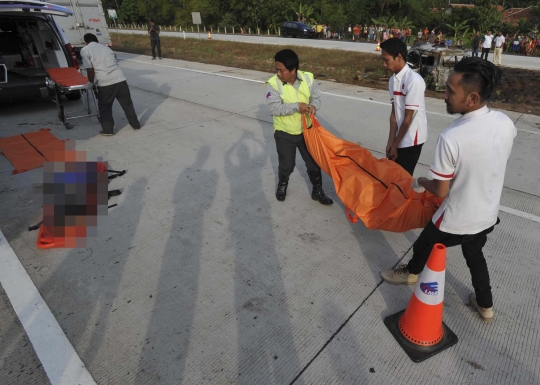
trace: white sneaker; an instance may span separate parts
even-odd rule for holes
[[[484,322],[492,322],[494,319],[494,312],[493,307],[487,308],[483,308],[479,306],[476,300],[476,296],[473,292],[470,297],[470,304],[479,314],[481,318]]]
[[[402,265],[397,268],[389,271],[381,272],[381,276],[383,280],[391,284],[399,285],[398,284],[414,285],[418,280],[419,275],[415,274],[408,273],[407,265]]]

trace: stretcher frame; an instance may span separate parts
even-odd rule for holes
[[[47,86],[53,90],[55,94],[55,102],[57,106],[58,117],[63,123],[67,130],[74,128],[69,122],[71,120],[87,117],[97,116],[99,122],[101,120],[97,100],[97,96],[94,89],[88,89],[85,82],[84,84],[69,86],[62,86],[54,81],[50,75],[46,79]],[[69,93],[69,92],[79,91],[81,95],[81,100],[84,106],[84,110],[72,111],[70,112],[86,112],[86,115],[68,116],[61,99],[61,94]],[[91,110],[90,98],[92,99],[96,110],[95,114]]]

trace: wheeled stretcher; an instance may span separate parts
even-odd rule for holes
[[[72,127],[69,123],[70,120],[86,117],[97,116],[99,121],[100,119],[98,107],[95,92],[95,90],[86,88],[89,80],[73,67],[69,67],[65,68],[59,68],[47,69],[48,76],[46,80],[48,87],[54,90],[58,113],[58,117],[63,123],[67,129],[71,129]],[[81,94],[81,99],[85,108],[83,111],[87,113],[86,115],[72,116],[67,116],[65,109],[60,96],[67,91],[79,91]],[[92,113],[90,102],[91,98],[95,106],[96,112]]]

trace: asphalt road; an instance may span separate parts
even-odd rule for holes
[[[219,34],[213,33],[211,39],[216,40],[234,41],[258,44],[286,45],[307,46],[316,48],[331,49],[339,49],[343,50],[365,52],[379,54],[375,51],[376,45],[373,43],[362,43],[347,41],[289,38],[285,38],[270,36],[264,36],[232,34]],[[533,70],[540,70],[540,57],[533,57],[507,54],[503,54],[502,61],[502,65],[507,67],[528,69]],[[160,35],[165,36],[183,37],[184,33],[178,32],[162,31]],[[130,33],[135,34],[147,34],[147,31],[133,30],[117,30],[122,34]],[[193,38],[198,38],[200,34],[194,33],[185,33],[186,37]],[[111,29],[111,35],[114,45],[116,30]],[[201,39],[207,39],[206,33],[200,33]],[[493,53],[490,53],[488,59],[493,60]]]
[[[540,229],[540,117],[509,112],[519,130],[507,171],[500,215],[501,223],[492,233],[485,248],[494,293],[496,321],[486,326],[467,303],[472,289],[468,270],[459,248],[448,249],[444,321],[460,337],[457,345],[419,365],[410,361],[383,324],[383,318],[406,308],[412,288],[381,283],[380,272],[408,261],[418,230],[401,234],[367,230],[361,223],[350,224],[329,177],[324,177],[324,189],[337,201],[329,208],[311,200],[305,166],[298,156],[297,170],[292,174],[286,202],[275,200],[277,161],[271,116],[264,102],[264,83],[272,74],[173,60],[151,61],[149,57],[118,53],[142,124],[140,132],[129,127],[119,105],[114,106],[115,137],[100,137],[97,118],[77,119],[69,132],[58,120],[51,100],[0,106],[0,137],[4,137],[48,127],[57,138],[76,140],[77,148],[109,161],[112,169],[128,169],[127,174],[111,181],[109,189],[123,189],[109,204],[117,203],[86,248],[39,250],[35,245],[37,234],[26,229],[41,218],[42,169],[12,175],[8,159],[0,157],[0,231],[0,255],[6,262],[0,266],[0,282],[14,308],[0,289],[0,385],[45,384],[54,374],[55,384],[166,384],[244,384],[337,384],[456,384],[523,385],[540,383],[540,294],[538,236]],[[388,130],[389,103],[385,91],[321,81],[322,107],[318,114],[321,124],[336,135],[369,148],[377,156],[383,156]],[[424,147],[416,175],[426,174],[438,135],[452,121],[441,100],[427,99],[429,138]],[[46,310],[42,298],[58,327],[54,333],[35,312]],[[28,281],[4,273],[19,263]],[[44,354],[64,336],[65,342],[52,354]],[[68,111],[81,108],[79,102],[66,102]],[[33,288],[34,296],[24,301],[20,296]]]

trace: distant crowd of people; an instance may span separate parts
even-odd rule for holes
[[[451,36],[444,36],[443,32],[427,28],[421,29],[415,34],[412,28],[389,27],[385,25],[361,24],[349,25],[346,29],[345,27],[333,28],[328,24],[317,23],[311,27],[315,30],[319,39],[331,39],[373,42],[383,42],[391,38],[397,38],[408,44],[413,44],[419,42],[425,42],[438,46],[464,48],[464,42],[462,36],[454,40]],[[540,56],[540,39],[538,35],[534,36],[521,33],[512,35],[506,34],[505,36],[501,34],[505,40],[501,47],[492,47],[493,49],[500,48],[504,52],[532,56]],[[473,49],[479,49],[479,44],[482,40],[475,45],[474,40],[478,33],[472,36]],[[495,42],[497,36],[493,36]]]

